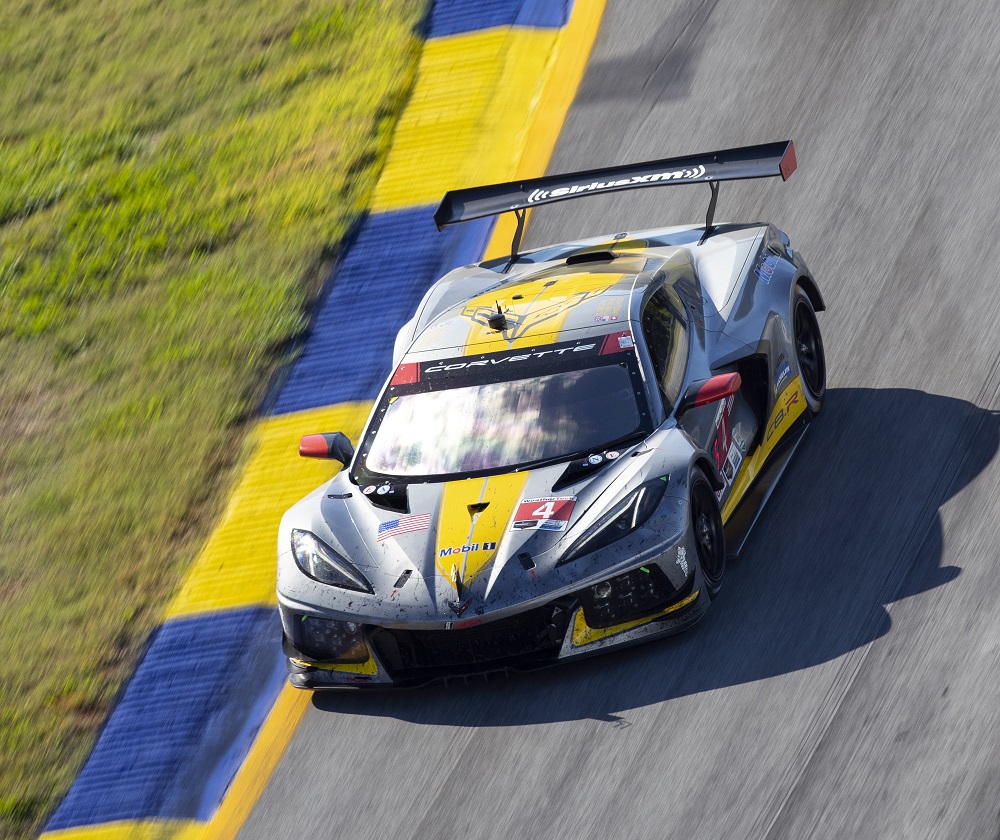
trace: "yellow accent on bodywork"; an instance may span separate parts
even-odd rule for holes
[[[465,306],[461,315],[472,323],[465,343],[465,356],[547,344],[557,341],[569,312],[581,304],[605,293],[626,276],[621,273],[575,273],[556,275],[546,274],[504,290],[501,304],[511,328],[499,333],[488,326],[487,318],[496,311],[497,293],[491,292],[472,299]],[[511,300],[512,292],[521,295],[521,300]]]
[[[440,574],[454,584],[453,570],[456,566],[462,581],[466,585],[494,561],[498,549],[482,550],[483,543],[496,543],[498,547],[504,537],[530,472],[519,472],[450,482],[445,485],[442,495],[435,548],[436,567]],[[442,555],[442,551],[474,545],[480,545],[479,550]],[[478,513],[470,512],[469,506],[488,503],[487,507]]]
[[[366,661],[358,663],[317,663],[291,658],[292,662],[302,667],[308,667],[328,671],[334,671],[344,673],[370,675],[376,675],[378,671],[377,665],[374,659],[370,655]]]
[[[244,469],[223,516],[196,560],[166,615],[167,620],[196,613],[259,604],[276,604],[275,584],[276,538],[281,517],[289,507],[332,476],[340,469],[340,462],[303,458],[297,454],[300,437],[307,433],[341,431],[357,442],[372,404],[359,401],[284,415],[262,421],[255,430],[256,450]]]
[[[802,388],[801,378],[797,376],[786,387],[778,397],[777,402],[765,428],[763,442],[749,459],[745,460],[735,480],[730,494],[721,511],[723,523],[727,521],[761,470],[774,448],[791,426],[806,409],[805,397]]]
[[[695,590],[691,595],[655,614],[631,621],[605,628],[591,628],[586,622],[583,609],[578,609],[574,621],[572,640],[573,646],[580,647],[623,632],[642,626],[679,610],[691,603],[698,597],[699,591]]]

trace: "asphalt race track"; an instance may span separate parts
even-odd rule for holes
[[[1000,322],[1000,251],[995,225],[1000,201],[1000,28],[994,4],[877,0],[611,0],[580,92],[563,130],[550,170],[556,172],[793,137],[800,167],[790,180],[722,184],[718,221],[770,220],[786,230],[815,273],[829,306],[822,319],[831,387],[825,407],[705,622],[684,636],[538,674],[476,685],[377,695],[318,695],[240,836],[348,838],[994,838],[1000,831]],[[528,232],[528,244],[704,219],[710,191],[701,185],[621,193],[541,208]]]

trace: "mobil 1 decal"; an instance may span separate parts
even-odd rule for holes
[[[754,268],[754,272],[758,279],[765,284],[769,284],[774,273],[780,262],[780,255],[768,249],[761,252],[757,263]]]
[[[481,543],[477,542],[466,544],[461,546],[447,547],[439,549],[439,558],[462,555],[470,553],[496,551],[498,546],[497,541],[489,541]]]
[[[561,531],[566,530],[576,502],[577,496],[562,496],[560,497],[544,497],[522,500],[515,513],[512,525],[512,530],[538,530]]]

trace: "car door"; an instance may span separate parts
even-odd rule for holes
[[[692,358],[689,322],[682,301],[670,285],[664,285],[651,296],[642,311],[642,330],[665,412],[669,417],[680,399],[689,364],[695,369],[689,379],[708,378],[712,373],[706,368],[702,375],[697,375],[698,362]],[[725,487],[716,494],[720,502],[724,502],[742,465],[756,430],[757,420],[741,393],[717,402],[689,409],[677,420],[678,426],[686,432],[698,446],[709,452],[725,481]]]

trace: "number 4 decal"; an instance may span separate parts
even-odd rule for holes
[[[526,499],[519,504],[514,516],[511,530],[539,530],[562,531],[567,528],[576,500],[576,496],[570,497],[549,497]]]
[[[549,501],[532,512],[531,515],[534,518],[545,519],[549,519],[553,518],[555,507],[555,501]]]

